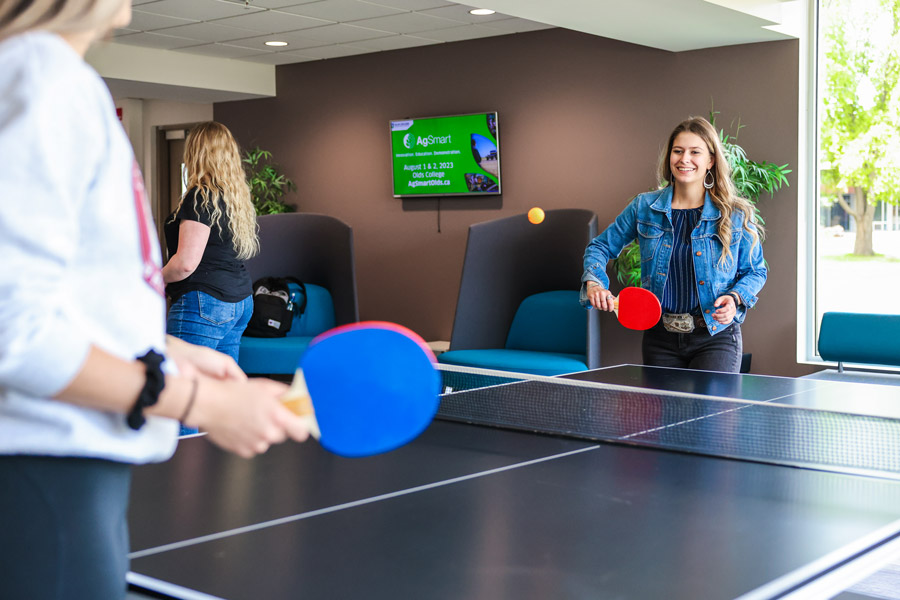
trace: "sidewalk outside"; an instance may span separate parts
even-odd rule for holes
[[[830,311],[878,313],[883,314],[900,314],[900,231],[874,231],[873,236],[874,251],[882,256],[865,259],[861,257],[845,258],[853,249],[855,233],[845,232],[838,235],[820,229],[818,240],[817,301],[817,313],[819,322],[823,313]]]

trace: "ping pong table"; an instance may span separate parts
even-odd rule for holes
[[[387,454],[358,460],[332,456],[313,443],[284,443],[249,461],[220,450],[201,437],[183,439],[171,461],[135,468],[129,517],[132,550],[129,580],[134,589],[189,599],[371,598],[376,599],[686,599],[829,598],[897,556],[900,545],[900,470],[890,471],[899,440],[884,440],[889,470],[847,467],[831,460],[830,448],[855,445],[846,435],[865,436],[871,425],[900,419],[900,389],[888,386],[622,365],[565,376],[563,384],[542,378],[448,393],[442,399],[442,414],[415,442]],[[749,428],[736,416],[774,404],[786,411],[831,411],[851,411],[873,416],[837,415],[863,423],[827,422],[812,450],[823,464],[804,465],[802,460],[770,461],[764,453],[747,459],[729,458],[736,440],[767,440],[765,429],[774,417],[760,412],[763,429]],[[571,409],[579,422],[602,421],[615,412],[613,436],[535,428],[529,419],[553,421],[571,391],[578,394]],[[687,431],[699,439],[724,438],[725,453],[671,446],[669,432]],[[503,403],[514,416],[527,404],[539,410],[519,423],[476,424]],[[634,414],[637,403],[627,395],[665,389],[684,410],[654,403]],[[457,415],[453,404],[495,388],[509,393],[487,397],[474,417]],[[784,438],[800,437],[808,431],[793,415],[778,432]],[[697,397],[735,405],[695,415]],[[613,403],[594,407],[598,386]]]

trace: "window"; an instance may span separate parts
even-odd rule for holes
[[[816,333],[823,313],[829,311],[891,313],[900,314],[900,194],[900,0],[818,0],[816,108],[817,165],[816,224],[813,231],[815,264],[811,324]]]

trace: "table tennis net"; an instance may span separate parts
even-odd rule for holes
[[[900,479],[900,420],[748,400],[656,390],[590,382],[439,365],[444,386],[437,418],[455,421],[604,442],[628,444],[730,458]]]

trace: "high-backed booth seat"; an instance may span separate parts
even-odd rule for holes
[[[503,349],[480,349],[456,350],[439,355],[440,361],[447,364],[495,369],[542,375],[554,375],[587,370],[585,312],[578,302],[578,292],[570,290],[539,292],[525,298],[516,312]]]
[[[579,209],[546,210],[544,222],[532,225],[524,214],[470,225],[449,351],[437,356],[441,363],[545,375],[554,375],[581,371],[600,366],[599,318],[596,311],[585,311],[577,301],[585,246],[597,234],[597,218],[593,212]]]
[[[873,373],[861,371],[845,371],[843,363],[851,363],[864,366],[871,365],[900,367],[900,315],[836,312],[825,312],[819,330],[818,349],[823,360],[838,363],[838,370],[830,369],[806,376],[812,378],[827,379],[896,385],[900,385],[900,370]]]
[[[293,276],[305,284],[307,295],[307,306],[300,318],[294,318],[291,329],[285,338],[242,338],[239,354],[239,364],[244,371],[251,374],[289,374],[294,372],[303,353],[313,337],[336,326],[359,321],[352,229],[345,223],[333,217],[308,213],[287,213],[259,217],[260,253],[248,260],[246,266],[252,280],[268,276],[284,277]],[[295,294],[299,288],[292,284],[292,290]]]

